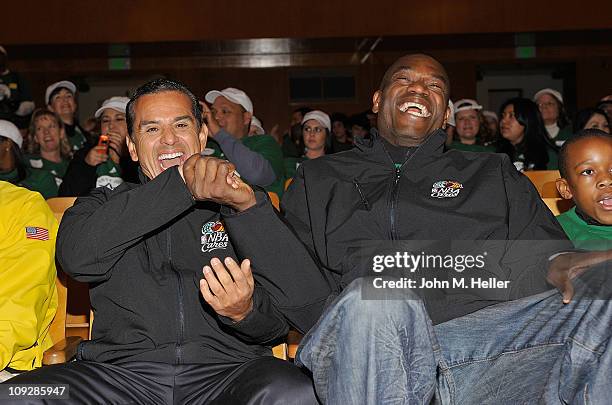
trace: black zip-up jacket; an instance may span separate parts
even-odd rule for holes
[[[352,150],[308,161],[301,165],[282,202],[282,212],[296,233],[318,259],[337,292],[365,271],[358,252],[363,251],[364,242],[399,240],[423,241],[430,240],[480,240],[491,241],[487,248],[497,250],[499,261],[488,267],[484,277],[495,277],[501,280],[511,280],[510,288],[492,291],[467,289],[463,291],[426,290],[425,303],[434,324],[461,316],[502,301],[521,298],[550,289],[545,279],[547,260],[553,252],[572,249],[566,236],[554,217],[541,200],[529,180],[516,170],[505,154],[477,153],[452,150],[444,151],[445,132],[439,130],[429,135],[425,142],[409,155],[401,167],[396,167],[381,138],[361,141]]]
[[[233,213],[227,208],[223,215],[219,205],[209,202],[196,204],[176,168],[170,168],[149,182],[142,177],[143,185],[124,183],[113,191],[103,187],[93,190],[90,196],[80,197],[64,215],[58,236],[57,255],[62,268],[74,278],[90,284],[90,298],[95,317],[91,340],[81,344],[78,353],[79,359],[103,362],[148,361],[176,364],[210,364],[243,362],[262,355],[272,355],[266,344],[288,333],[288,323],[303,331],[314,325],[329,293],[329,287],[303,246],[287,229],[275,213],[265,193],[257,192],[258,204],[241,213]],[[250,258],[256,282],[253,311],[238,323],[217,315],[201,296],[199,286],[203,268],[214,256],[223,259],[229,256],[239,261],[245,258]],[[251,238],[249,228],[261,226],[262,222],[269,232],[277,232],[282,239],[273,245]],[[306,264],[302,273],[293,275],[289,263],[294,259]],[[319,295],[306,294],[309,290],[318,291]],[[251,253],[243,254],[241,247]]]

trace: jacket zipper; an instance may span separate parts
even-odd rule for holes
[[[169,264],[171,268],[175,273],[177,277],[178,285],[178,310],[179,328],[178,332],[176,348],[176,360],[177,364],[181,364],[182,358],[182,344],[184,332],[184,323],[185,321],[183,301],[183,294],[182,277],[179,271],[175,269],[172,264],[171,239],[171,230],[172,229],[168,228],[167,233],[167,252],[169,260]]]

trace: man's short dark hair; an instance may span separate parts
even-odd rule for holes
[[[567,178],[566,176],[568,173],[567,163],[568,159],[568,150],[571,145],[582,140],[586,138],[599,138],[607,140],[612,141],[612,135],[605,132],[601,130],[593,128],[587,128],[589,129],[584,129],[578,132],[564,143],[560,150],[558,159],[558,163],[560,174],[562,178]]]
[[[126,110],[126,120],[129,137],[132,139],[134,119],[134,105],[139,98],[146,95],[170,91],[175,91],[185,94],[191,100],[192,108],[192,113],[196,121],[197,132],[199,133],[202,123],[202,109],[195,95],[183,84],[177,81],[164,78],[156,79],[145,84],[140,87],[135,91],[127,105]]]

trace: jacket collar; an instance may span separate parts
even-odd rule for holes
[[[446,132],[441,129],[437,129],[428,135],[424,142],[421,144],[413,154],[412,160],[420,161],[434,159],[441,155],[444,151],[445,143],[447,136]],[[385,156],[388,161],[389,156],[384,147],[383,141],[380,135],[375,135],[370,138],[359,138],[355,140],[355,147],[364,153]]]

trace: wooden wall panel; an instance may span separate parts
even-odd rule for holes
[[[520,0],[508,1],[472,0],[441,0],[414,3],[403,0],[389,0],[376,2],[357,0],[350,2],[335,0],[317,2],[292,0],[247,1],[229,0],[222,2],[210,0],[112,0],[98,1],[64,0],[60,2],[9,2],[3,6],[3,15],[22,18],[5,18],[0,28],[0,37],[4,44],[65,43],[109,43],[175,41],[194,41],[210,39],[247,38],[319,38],[326,37],[410,35],[491,32],[519,32],[594,29],[612,28],[612,3],[608,0],[593,0],[581,3],[578,12],[575,2],[566,0],[548,1]]]

